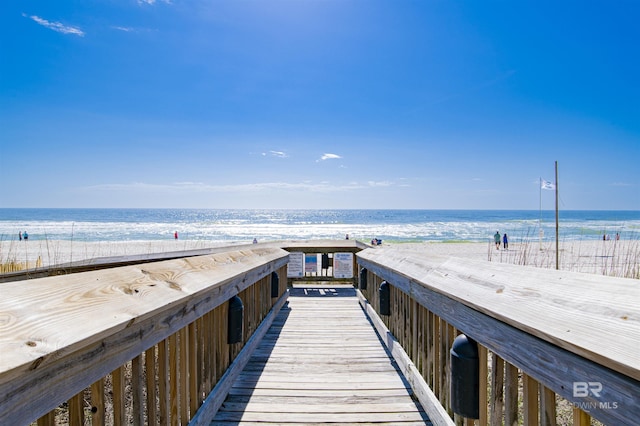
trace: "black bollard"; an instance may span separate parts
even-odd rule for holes
[[[380,315],[386,315],[386,316],[390,315],[390,285],[384,280],[379,287],[379,311]]]
[[[232,344],[241,342],[243,337],[243,313],[244,309],[242,301],[239,296],[236,295],[229,300],[228,313],[228,343]]]
[[[359,288],[362,290],[366,290],[367,288],[367,272],[368,272],[366,268],[362,268],[360,272],[359,279]]]
[[[274,298],[279,297],[280,293],[279,288],[279,275],[275,271],[271,273],[271,297]]]
[[[451,369],[450,396],[452,409],[455,413],[467,418],[474,419],[479,419],[479,360],[477,343],[463,334],[456,337],[450,350],[451,360]]]

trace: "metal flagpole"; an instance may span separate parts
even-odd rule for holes
[[[542,249],[541,243],[542,243],[543,232],[541,222],[542,222],[541,203],[542,183],[542,179],[540,176],[539,181],[539,251],[543,250]]]
[[[555,216],[556,226],[555,230],[556,244],[556,270],[560,269],[559,268],[559,228],[558,205],[558,163],[559,162],[555,161]]]

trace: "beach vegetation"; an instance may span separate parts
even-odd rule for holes
[[[621,240],[587,241],[561,241],[559,245],[558,258],[558,269],[566,271],[589,273],[607,276],[640,279],[640,241],[634,235],[633,238]],[[493,261],[551,269],[556,269],[556,242],[545,241],[541,242],[531,238],[524,238],[519,241],[510,243],[509,249],[494,250],[493,243],[489,243],[488,260]]]

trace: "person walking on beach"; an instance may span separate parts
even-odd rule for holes
[[[494,235],[494,240],[496,247],[496,248],[498,251],[500,246],[501,240],[501,236],[499,232],[497,230],[496,233]]]
[[[28,240],[28,235],[27,231],[24,231],[23,234],[23,238],[25,241]]]
[[[174,239],[177,240],[178,240],[178,233],[176,230],[174,233]]]
[[[507,234],[506,232],[503,236],[503,247],[506,251],[508,248],[508,239]]]
[[[21,242],[23,238],[22,231],[19,231],[19,239]]]

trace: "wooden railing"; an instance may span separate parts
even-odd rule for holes
[[[203,402],[224,374],[230,364],[275,304],[280,307],[286,297],[286,265],[289,254],[278,247],[250,247],[242,250],[24,281],[3,283],[0,302],[0,424],[22,425],[34,422],[44,425],[63,423],[80,426],[89,418],[92,425],[111,424],[187,424],[197,413]],[[239,343],[228,343],[228,301],[237,294],[243,302],[244,332]]]
[[[173,254],[156,263],[150,258],[125,266],[45,278],[2,283],[0,303],[0,424],[86,424],[169,424],[206,423],[227,394],[220,387],[231,370],[230,365],[247,356],[240,351],[251,347],[272,314],[286,299],[288,252],[321,253],[354,252],[354,270],[359,282],[361,302],[435,425],[474,424],[473,420],[455,414],[449,391],[451,379],[450,349],[456,336],[463,333],[478,344],[479,388],[479,425],[589,424],[589,416],[611,425],[640,424],[640,288],[639,281],[450,258],[427,258],[425,254],[387,248],[371,248],[352,242],[314,242],[247,245],[185,258]],[[244,332],[240,343],[228,343],[228,301],[238,294],[244,303]],[[389,313],[380,316],[379,288],[384,280],[389,286]],[[272,294],[273,272],[277,277],[277,298]],[[563,415],[563,409],[569,410],[569,421]],[[330,272],[321,280],[332,281]]]
[[[450,351],[455,337],[462,333],[478,344],[478,425],[550,425],[561,424],[590,425],[590,416],[608,425],[640,425],[640,283],[636,280],[473,261],[451,258],[427,258],[424,253],[386,249],[361,251],[358,256],[362,302],[407,377],[434,424],[474,424],[474,420],[454,414],[449,391],[452,379]],[[380,287],[384,281],[390,287],[389,295],[382,294],[383,302],[389,300],[388,315],[380,315]]]

